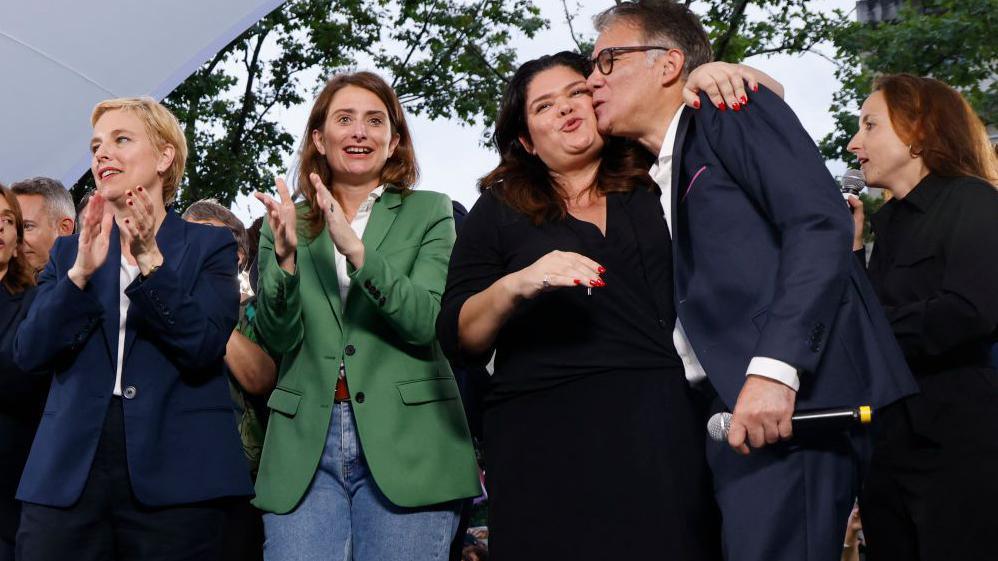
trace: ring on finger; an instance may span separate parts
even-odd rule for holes
[[[548,289],[546,288],[550,288],[549,275],[545,274],[542,281],[543,288]]]

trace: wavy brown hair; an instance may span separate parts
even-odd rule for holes
[[[7,271],[2,280],[3,286],[12,294],[17,294],[36,284],[34,272],[22,252],[18,250],[16,254],[12,257],[7,266]],[[24,227],[22,213],[15,194],[1,183],[0,185],[0,195],[7,201],[14,218],[16,233],[16,245],[19,250],[23,243]]]
[[[393,136],[397,133],[399,140],[394,152],[388,159],[381,173],[381,183],[390,185],[404,193],[411,190],[417,181],[419,173],[411,135],[402,107],[394,90],[379,76],[371,72],[363,71],[336,75],[328,81],[313,104],[302,140],[299,155],[300,164],[297,176],[297,189],[308,202],[310,209],[304,217],[308,237],[315,237],[324,227],[324,215],[317,205],[315,190],[309,178],[310,173],[317,173],[325,185],[332,187],[333,172],[324,156],[317,149],[312,139],[312,132],[323,128],[331,102],[336,93],[348,86],[363,88],[375,94],[386,106]]]
[[[563,219],[568,213],[564,193],[557,185],[548,168],[538,156],[528,152],[519,141],[520,137],[530,138],[526,115],[527,89],[534,78],[543,71],[560,66],[576,71],[584,81],[591,69],[591,62],[577,53],[565,51],[552,55],[548,55],[523,63],[511,79],[504,94],[492,141],[501,156],[500,164],[479,181],[480,190],[490,189],[509,206],[526,215],[536,224]],[[654,159],[652,155],[634,142],[618,138],[606,138],[595,183],[591,188],[601,195],[613,192],[628,192],[639,186],[653,190],[654,184],[647,173]]]
[[[959,92],[939,80],[907,74],[882,75],[875,81],[873,89],[884,94],[892,126],[900,139],[910,146],[911,154],[921,156],[927,168],[934,174],[947,177],[970,176],[979,178],[994,184],[998,181],[998,161],[983,124],[969,104]]]

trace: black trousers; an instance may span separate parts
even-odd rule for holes
[[[998,559],[998,454],[998,380],[994,369],[981,368],[950,372],[932,379],[920,379],[923,393],[887,407],[879,413],[872,465],[860,497],[860,509],[867,545],[867,558],[871,561],[970,561]]]
[[[53,507],[29,503],[24,503],[16,543],[17,561],[218,561],[222,553],[222,532],[229,501],[222,500],[166,507],[152,507],[141,504],[132,493],[127,464],[121,398],[113,398],[108,411],[101,437],[84,491],[76,504],[66,508]]]

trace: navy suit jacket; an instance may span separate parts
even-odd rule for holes
[[[752,357],[761,356],[780,360],[799,369],[798,410],[869,405],[881,407],[918,390],[869,282],[851,251],[853,227],[850,212],[813,142],[785,101],[763,87],[741,111],[720,112],[702,94],[700,111],[682,110],[673,155],[673,239],[677,314],[712,385],[729,409],[734,407]]]
[[[238,292],[235,243],[228,230],[184,222],[170,210],[156,237],[165,264],[147,279],[138,278],[124,290],[130,300],[126,325],[122,386],[134,388],[134,397],[123,400],[127,460],[133,492],[146,505],[169,505],[253,493],[235,422],[223,360],[225,346],[238,317]],[[35,301],[15,336],[15,360],[24,371],[44,370],[53,376],[49,395],[16,497],[23,501],[58,507],[70,506],[80,497],[90,471],[114,385],[118,347],[120,246],[118,228],[113,227],[107,259],[82,291],[66,277],[76,258],[78,236],[59,238],[41,278]]]

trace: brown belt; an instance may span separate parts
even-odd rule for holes
[[[334,402],[349,402],[351,398],[347,385],[346,378],[340,375],[337,380],[334,396]]]

